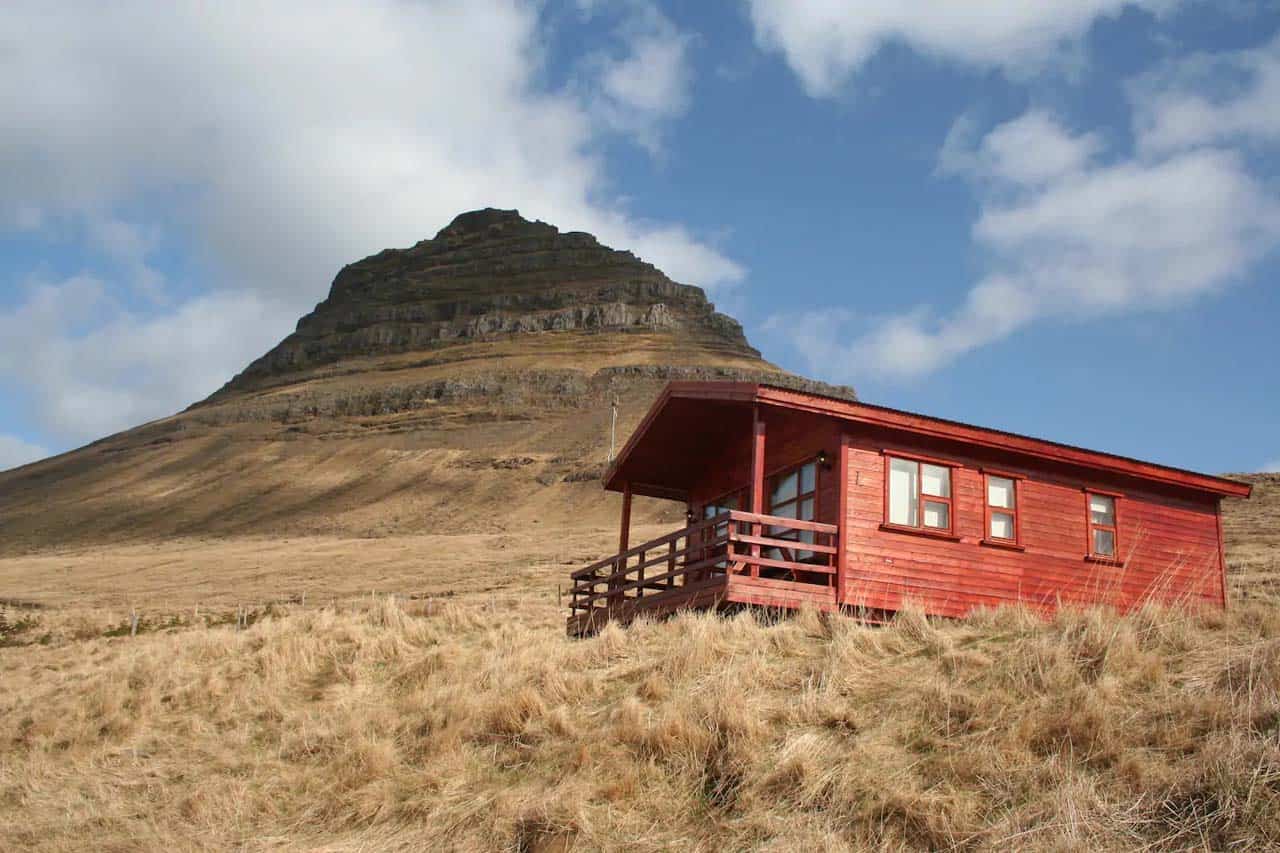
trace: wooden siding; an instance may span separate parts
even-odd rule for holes
[[[846,562],[842,586],[845,605],[896,611],[910,598],[935,615],[961,616],[977,608],[1016,601],[1049,608],[1061,603],[1104,603],[1127,609],[1149,598],[1165,601],[1182,600],[1224,606],[1217,498],[1211,496],[1179,495],[1133,478],[1120,479],[1108,473],[1079,471],[984,449],[964,451],[906,433],[853,429],[847,430],[849,470],[841,536]],[[896,450],[946,459],[960,466],[953,469],[954,539],[883,529],[885,452]],[[984,467],[1022,476],[1018,488],[1020,550],[983,543],[985,519]],[[1118,493],[1119,564],[1087,560],[1086,488]]]

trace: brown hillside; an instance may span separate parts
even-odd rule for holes
[[[1228,499],[1223,504],[1223,531],[1227,554],[1228,577],[1231,583],[1232,599],[1238,602],[1259,599],[1280,607],[1280,473],[1231,475],[1235,478],[1249,482],[1254,486],[1250,500]]]
[[[597,480],[609,451],[611,401],[619,401],[618,442],[623,441],[663,384],[671,378],[755,378],[813,386],[761,360],[736,321],[717,312],[699,288],[678,284],[632,254],[603,247],[592,237],[525,220],[513,211],[484,210],[461,215],[435,237],[405,250],[388,250],[342,269],[325,300],[283,341],[207,400],[174,416],[116,435],[71,453],[0,475],[0,554],[86,544],[212,535],[313,534],[360,537],[402,533],[517,531],[531,524],[613,525],[612,496],[603,496]],[[640,508],[641,521],[662,508]]]

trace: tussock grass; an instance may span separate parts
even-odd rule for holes
[[[568,641],[555,623],[523,611],[463,602],[429,606],[365,599],[361,604],[313,609],[278,607],[248,628],[192,626],[122,638],[67,636],[48,646],[0,649],[0,848],[41,850],[212,849],[705,850],[1263,848],[1280,846],[1280,612],[1258,604],[1197,615],[1151,608],[1122,617],[1100,610],[1064,611],[1049,620],[1015,608],[986,613],[964,622],[935,622],[910,609],[884,628],[808,612],[791,619],[695,614],[607,629],[591,640]]]

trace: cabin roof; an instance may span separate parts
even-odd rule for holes
[[[678,458],[714,452],[726,434],[749,428],[751,409],[756,405],[806,412],[873,427],[903,431],[923,436],[1151,481],[1220,496],[1248,497],[1252,486],[1234,480],[1061,443],[877,405],[761,383],[709,381],[673,381],[667,385],[604,474],[605,489],[621,492],[624,482],[631,481],[633,493],[655,497],[684,500],[694,475]]]

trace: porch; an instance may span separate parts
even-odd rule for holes
[[[826,610],[836,609],[838,530],[837,525],[728,509],[676,531],[631,548],[572,573],[570,614],[566,628],[569,635],[582,636],[594,633],[609,621],[628,622],[642,614],[661,616],[686,608],[720,607],[731,602],[789,609],[809,606]]]

